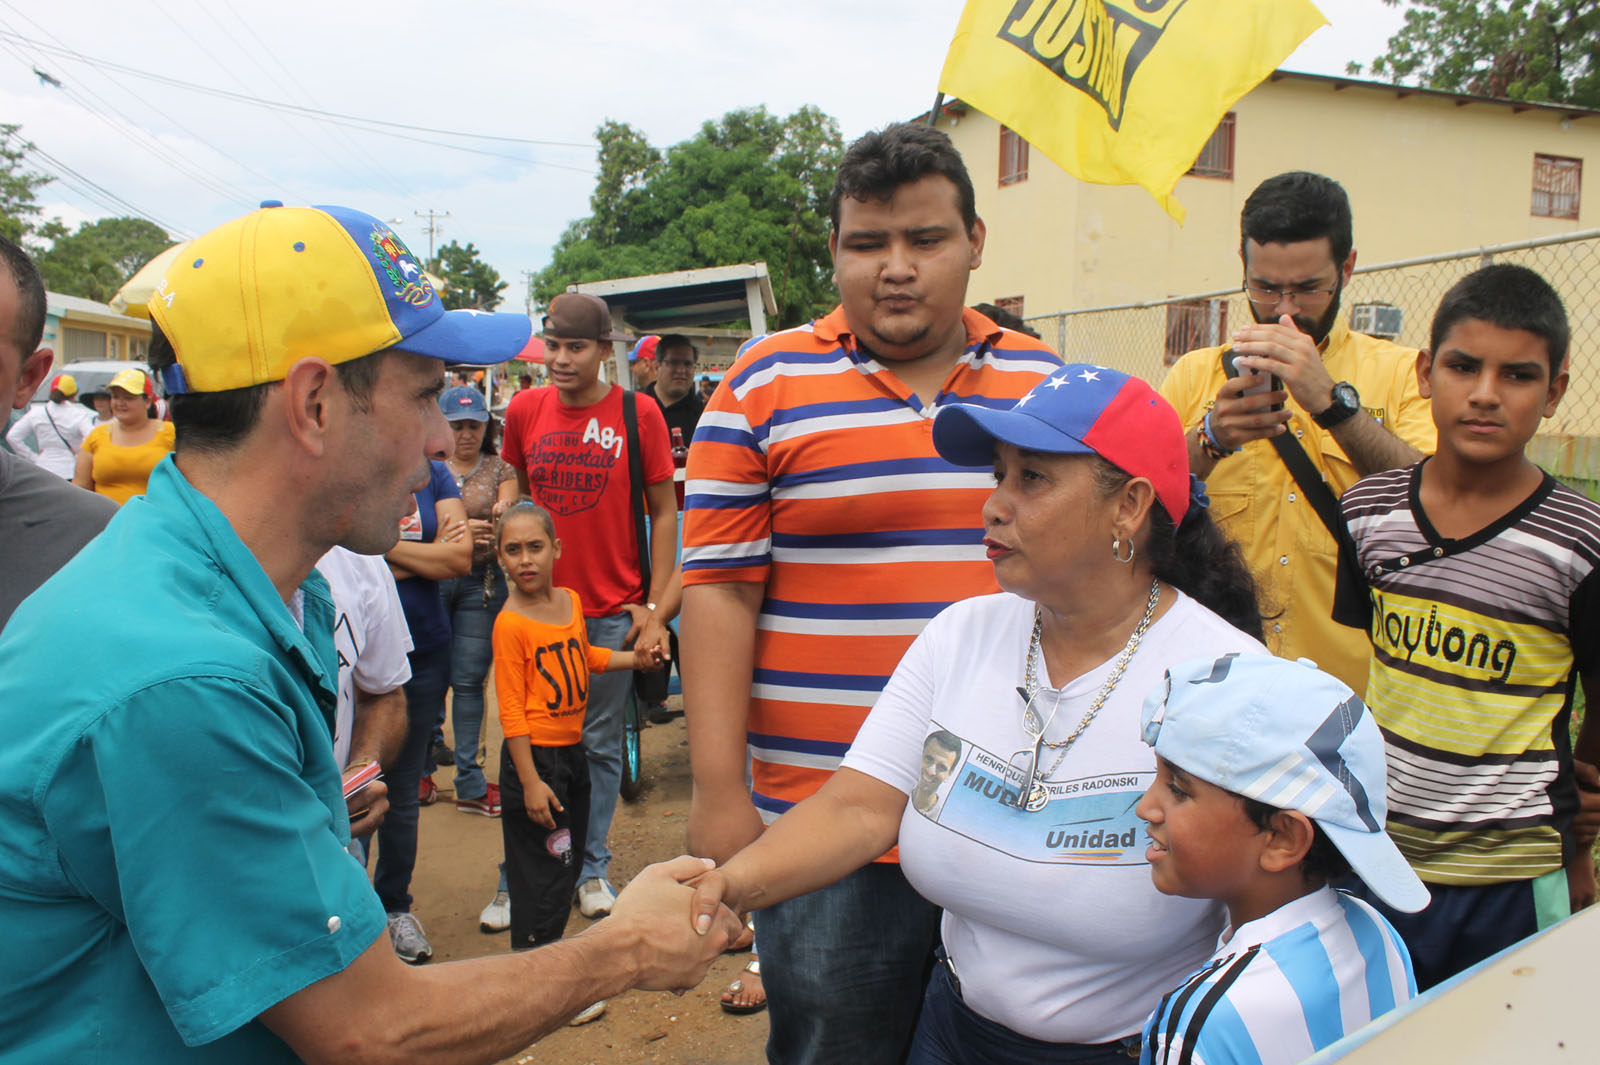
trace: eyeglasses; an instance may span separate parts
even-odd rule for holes
[[[1294,301],[1296,305],[1303,308],[1306,300],[1312,298],[1332,298],[1339,290],[1338,286],[1330,288],[1287,288],[1246,283],[1243,290],[1251,302],[1262,305],[1275,305],[1286,297]]]

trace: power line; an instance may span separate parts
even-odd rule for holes
[[[30,144],[25,149],[26,153],[39,161],[41,168],[50,172],[50,176],[61,180],[92,201],[117,213],[129,214],[143,218],[161,227],[175,238],[188,239],[193,235],[187,231],[162,220],[94,181],[46,151]]]
[[[389,169],[341,130],[324,130],[330,144],[337,148],[342,144],[346,149],[354,151],[365,163],[370,173],[381,176],[402,200],[409,199],[412,193]],[[240,42],[211,9],[207,2],[198,4],[201,11],[264,76],[286,96],[292,97],[293,93],[258,58],[256,52]],[[260,51],[272,56],[272,52],[229,4],[228,11],[260,45]]]
[[[199,53],[208,59],[227,76],[232,78],[242,87],[247,87],[246,83],[234,72],[220,61],[207,46],[192,34],[185,22],[176,18],[157,0],[149,0],[155,8],[176,29],[191,42]],[[292,192],[296,198],[304,202],[312,202],[309,198],[285,185],[281,178],[267,175],[245,163],[241,160],[236,160],[252,174],[265,183],[265,187],[275,190],[286,190]],[[281,115],[273,115],[283,128],[301,139],[309,149],[317,150],[301,129],[293,125]],[[207,138],[197,138],[203,141]]]
[[[301,113],[313,117],[338,120],[347,124],[407,130],[422,133],[545,147],[563,147],[592,150],[599,146],[593,142],[572,142],[518,137],[430,127],[351,115],[244,94],[181,80],[90,56],[63,46],[54,46],[25,37],[13,31],[0,31],[0,37],[9,37],[55,55],[137,77],[210,95],[227,98],[257,106]]]
[[[222,198],[247,205],[254,202],[248,193],[219,176],[169,150],[113,103],[88,88],[84,89],[88,96],[121,119],[121,125],[99,108],[88,102],[75,89],[63,88],[63,92],[80,107],[120,135],[181,174]],[[0,0],[15,13],[37,26],[37,22],[6,0]],[[26,62],[25,58],[8,43],[3,43],[6,50]],[[119,85],[119,89],[138,99],[137,95]],[[0,32],[0,36],[20,36]],[[143,135],[148,141],[142,140],[135,133]]]

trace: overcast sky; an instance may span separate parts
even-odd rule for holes
[[[735,108],[763,104],[780,116],[811,103],[838,118],[845,138],[928,109],[962,0],[600,0],[586,5],[530,0],[456,0],[455,4],[354,0],[154,0],[113,6],[108,0],[69,0],[25,5],[0,0],[0,121],[15,122],[44,154],[34,165],[60,177],[40,195],[47,212],[73,225],[84,219],[139,212],[182,236],[196,235],[272,197],[291,203],[342,203],[388,218],[418,254],[428,254],[427,224],[417,212],[444,212],[439,240],[472,241],[509,283],[507,310],[524,300],[522,273],[545,265],[551,245],[570,221],[587,214],[594,169],[593,130],[607,117],[631,123],[662,148],[691,136],[701,122]],[[1330,21],[1283,64],[1288,69],[1342,75],[1348,60],[1369,61],[1401,23],[1401,13],[1377,0],[1315,0]],[[451,137],[412,128],[383,135],[251,104],[235,97],[290,103],[342,116],[548,143]],[[59,89],[35,75],[34,68],[62,82]]]

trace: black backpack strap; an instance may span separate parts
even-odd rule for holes
[[[1336,542],[1340,542],[1343,523],[1339,510],[1337,499],[1296,438],[1287,430],[1271,438],[1271,443],[1303,494]]]
[[[644,476],[638,425],[636,392],[626,389],[622,398],[624,430],[628,455],[631,502],[642,585],[642,594],[648,601],[651,584],[651,564],[645,518]]]

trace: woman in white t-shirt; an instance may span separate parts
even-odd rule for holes
[[[959,602],[936,617],[908,650],[830,782],[697,885],[697,914],[719,897],[737,909],[758,909],[832,883],[899,844],[899,859],[912,886],[943,909],[941,958],[929,983],[909,1058],[911,1062],[1122,1062],[1159,996],[1207,958],[1224,921],[1216,903],[1160,895],[1150,883],[1144,826],[1133,810],[1154,776],[1154,757],[1139,737],[1144,696],[1163,683],[1166,664],[1199,655],[1263,652],[1255,584],[1238,549],[1211,521],[1201,486],[1189,476],[1186,437],[1173,409],[1143,381],[1099,366],[1071,365],[1057,370],[1007,412],[961,404],[940,410],[932,432],[939,454],[957,466],[994,466],[996,488],[983,507],[984,543],[1003,593]]]

